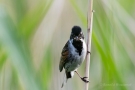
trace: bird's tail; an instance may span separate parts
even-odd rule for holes
[[[73,77],[74,73],[74,71],[70,72],[68,72],[66,71],[64,76],[64,80],[62,84],[61,88],[66,84],[68,79]],[[66,77],[65,78],[65,76],[66,76]]]

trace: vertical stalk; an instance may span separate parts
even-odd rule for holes
[[[90,54],[91,50],[91,41],[92,33],[92,29],[93,15],[93,9],[92,11],[93,4],[93,0],[88,0],[88,8],[87,21],[87,30],[88,28],[87,33],[87,50],[88,52],[86,56],[86,67],[85,76],[88,77],[89,80],[89,76],[90,62],[90,56],[91,52]],[[89,83],[85,83],[85,90],[88,90],[89,86]]]

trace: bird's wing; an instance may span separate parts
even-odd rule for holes
[[[68,59],[67,60],[68,56],[68,52],[69,54],[68,47],[69,40],[65,45],[62,51],[61,55],[61,59],[59,64],[59,68],[60,72],[62,71],[64,66]]]

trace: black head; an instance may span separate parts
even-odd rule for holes
[[[80,27],[78,26],[74,26],[72,29],[71,36],[70,34],[70,39],[75,39],[79,40],[80,39],[84,39],[84,36]]]

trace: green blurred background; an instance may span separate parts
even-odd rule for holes
[[[71,29],[74,25],[80,25],[86,37],[87,29],[87,20],[88,0],[0,0],[0,90],[80,90],[84,90],[84,82],[82,82],[76,74],[73,79],[68,80],[68,83],[61,89],[61,85],[63,81],[64,71],[61,74],[59,71],[59,62],[62,48],[69,38],[70,33]],[[90,86],[89,90],[135,90],[135,0],[93,0],[93,9],[95,10],[94,14],[93,23],[92,44],[90,70]],[[82,66],[77,71],[84,77],[85,71],[85,61]]]

